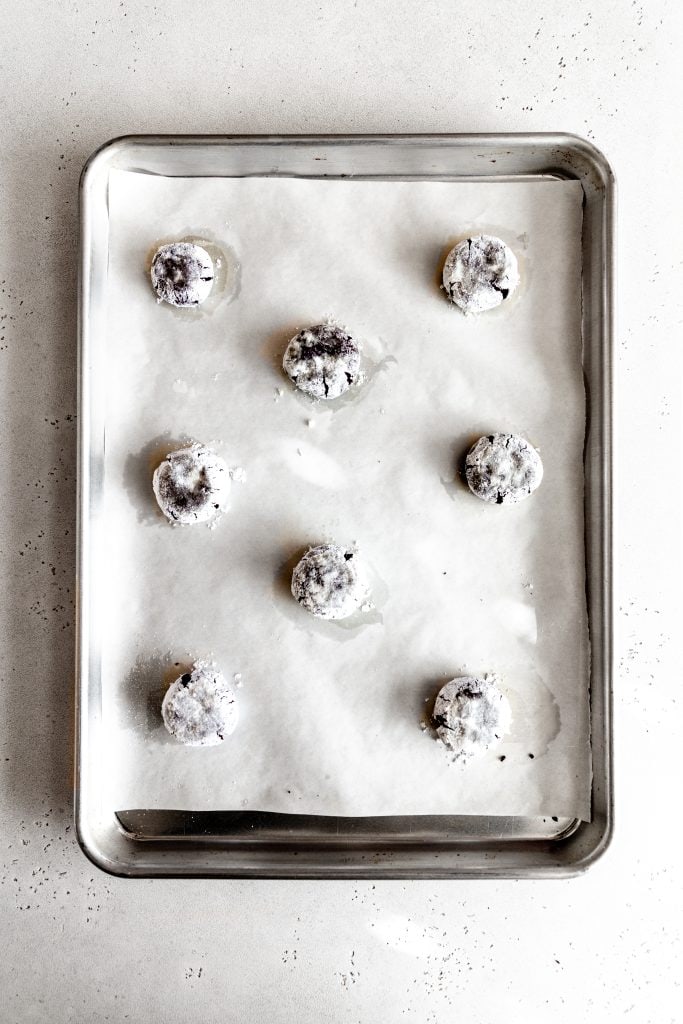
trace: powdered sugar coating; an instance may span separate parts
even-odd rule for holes
[[[311,548],[302,558],[293,571],[291,586],[292,594],[299,604],[316,617],[331,620],[347,618],[359,609],[368,600],[369,590],[364,571],[355,553],[333,544],[326,544]]]
[[[487,235],[480,235],[465,240],[457,244],[448,254],[443,269],[443,285],[451,301],[467,314],[479,313],[497,307],[512,293],[519,283],[519,276],[517,260],[513,252],[501,239]]]
[[[539,487],[543,477],[543,466],[539,454],[528,441],[517,435],[499,433],[481,437],[472,447],[466,457],[465,471],[468,484],[473,494],[485,501],[497,504],[515,504],[525,499]]]
[[[188,242],[175,242],[160,247],[154,255],[151,268],[151,279],[158,301],[164,301],[176,307],[196,307],[206,300],[212,289],[214,278],[214,267],[212,259],[206,250],[197,244]]]
[[[342,329],[332,324],[323,324],[304,329],[291,339],[283,357],[283,368],[296,387],[313,398],[327,400],[339,397],[360,380],[360,349],[356,341]]]
[[[208,523],[216,519],[227,507],[230,489],[231,477],[226,463],[212,450],[196,442],[189,447],[171,452],[153,473],[153,490],[160,508],[169,521],[187,525],[198,523]]]
[[[482,677],[465,676],[453,679],[444,685],[437,696],[433,710],[432,719],[438,737],[453,754],[453,760],[465,762],[491,748],[496,746],[509,731],[512,721],[511,709],[507,699],[500,689],[494,676],[486,675]]]
[[[238,719],[238,713],[235,695],[221,673],[213,666],[202,661],[194,663],[191,672],[185,673],[173,682],[165,696],[162,705],[162,717],[167,730],[179,742],[189,746],[216,746],[235,730]]]

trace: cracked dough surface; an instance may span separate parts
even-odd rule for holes
[[[520,436],[503,433],[482,436],[472,447],[466,457],[466,479],[471,492],[486,502],[498,504],[515,504],[527,498],[540,486],[543,476],[543,466],[539,454],[530,443]]]
[[[171,452],[153,473],[153,490],[159,506],[169,521],[185,525],[213,522],[227,506],[230,488],[230,473],[224,460],[213,451],[200,443]]]
[[[442,688],[436,698],[432,718],[439,739],[454,755],[453,760],[465,762],[497,745],[510,730],[512,719],[510,704],[493,676],[486,675],[482,677],[465,676],[453,679]]]
[[[289,343],[283,359],[283,368],[294,385],[303,392],[316,399],[330,400],[339,397],[360,380],[360,349],[355,340],[339,327],[331,324],[322,324],[301,330]]]
[[[210,294],[214,279],[214,268],[212,259],[205,249],[196,244],[188,242],[177,242],[161,246],[153,258],[151,269],[151,279],[158,301],[164,301],[176,307],[190,307],[200,305]]]
[[[368,597],[368,588],[362,568],[355,553],[333,544],[312,547],[302,558],[293,571],[291,587],[293,596],[299,604],[316,617],[329,620],[347,618],[359,609]]]
[[[454,247],[447,256],[443,270],[443,285],[450,300],[466,314],[479,313],[497,307],[514,291],[519,282],[517,259],[512,251],[501,239],[486,234],[465,239]]]
[[[238,718],[237,706],[234,693],[221,673],[213,666],[204,662],[195,662],[191,671],[183,674],[170,685],[162,704],[162,717],[167,730],[179,742],[188,746],[216,746],[235,730]]]

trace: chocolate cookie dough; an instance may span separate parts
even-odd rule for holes
[[[238,718],[237,706],[235,696],[224,677],[215,667],[203,662],[196,662],[190,672],[185,673],[173,682],[165,696],[162,705],[162,717],[168,732],[180,743],[190,746],[213,746],[220,743],[235,730]]]
[[[177,242],[161,246],[154,255],[151,268],[151,282],[159,302],[164,301],[176,307],[195,307],[205,301],[211,291],[214,279],[214,266],[210,255],[199,245],[187,242]]]
[[[473,494],[485,501],[497,504],[511,504],[521,502],[539,487],[543,476],[543,468],[540,456],[530,443],[523,438],[512,434],[498,433],[481,437],[472,447],[466,457],[465,472],[468,485]]]
[[[360,380],[360,349],[356,341],[339,327],[329,324],[323,324],[304,329],[291,339],[284,354],[283,369],[297,388],[313,398],[330,400],[340,396]]]
[[[478,313],[494,308],[502,303],[520,283],[516,256],[503,241],[493,236],[481,235],[461,241],[448,254],[443,269],[443,285],[450,300],[466,314]]]
[[[326,544],[311,548],[298,563],[293,572],[291,586],[292,594],[299,604],[316,617],[330,620],[347,618],[359,609],[369,598],[369,590],[363,568],[354,552],[332,544]]]
[[[499,688],[494,676],[486,675],[482,677],[461,677],[453,679],[444,685],[437,696],[432,715],[432,721],[438,737],[453,755],[453,760],[464,762],[490,748],[495,747],[510,729],[512,718],[509,702]]]
[[[231,479],[227,465],[214,451],[200,444],[194,444],[189,447],[171,452],[153,473],[153,490],[160,508],[169,521],[183,524],[208,523],[216,519],[227,506]]]

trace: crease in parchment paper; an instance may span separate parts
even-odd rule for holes
[[[576,182],[465,183],[169,178],[114,171],[109,190],[110,232],[106,349],[106,443],[103,571],[94,591],[105,621],[102,676],[109,798],[116,808],[239,809],[336,815],[435,814],[545,815],[589,817],[588,651],[583,538],[583,448],[585,408],[581,360],[580,287],[581,188]],[[202,440],[247,474],[232,490],[230,508],[216,528],[172,528],[157,514],[151,488],[152,461],[168,439]],[[232,301],[218,302],[209,316],[174,317],[155,303],[144,266],[151,244],[194,230],[228,245],[242,277]],[[371,564],[378,593],[377,616],[345,630],[336,623],[315,622],[292,601],[281,573],[296,553],[324,540],[352,546]],[[440,684],[459,674],[495,672],[511,700],[515,721],[502,746],[464,767],[450,766],[446,752],[422,726]],[[241,674],[239,728],[220,748],[184,748],[167,737],[156,714],[175,667],[213,657],[228,679]],[[350,400],[331,405],[302,400],[280,370],[284,346],[297,330],[333,317],[362,342],[378,371]],[[519,296],[480,318],[467,318],[449,304],[438,285],[442,259],[454,239],[492,226],[519,255],[523,278]],[[458,471],[464,452],[477,436],[496,430],[522,434],[540,449],[546,475],[538,492],[518,506],[491,507],[471,496]]]

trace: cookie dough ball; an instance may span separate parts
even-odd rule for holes
[[[443,285],[451,301],[467,314],[484,312],[499,305],[512,293],[519,283],[518,265],[515,255],[503,241],[493,236],[481,235],[461,241],[448,253],[443,270]]]
[[[465,472],[468,485],[473,494],[485,501],[497,504],[513,504],[522,501],[538,488],[543,478],[543,466],[538,452],[524,438],[511,434],[500,433],[482,437],[473,445],[466,457]]]
[[[187,242],[177,242],[161,246],[154,255],[151,268],[151,279],[153,288],[159,301],[164,301],[176,307],[194,307],[204,302],[211,291],[214,279],[214,266],[210,255],[199,245]]]
[[[171,452],[153,473],[153,490],[160,508],[169,521],[183,524],[208,523],[216,519],[227,506],[230,488],[230,473],[226,464],[214,451],[200,444],[194,444],[189,447]]]
[[[432,719],[438,737],[453,754],[456,761],[466,761],[497,745],[511,727],[512,715],[508,700],[500,690],[494,677],[486,675],[482,677],[462,677],[451,680],[440,690],[435,702]]]
[[[291,380],[299,390],[316,399],[334,399],[340,396],[360,380],[360,348],[350,335],[338,327],[328,324],[303,329],[290,341],[283,358],[283,368]]]
[[[293,572],[291,586],[292,594],[299,604],[316,617],[331,620],[346,618],[358,610],[369,597],[369,591],[364,572],[355,553],[333,544],[326,544],[311,548],[298,563]]]
[[[162,704],[162,717],[168,732],[179,742],[189,746],[213,746],[222,742],[225,737],[233,733],[237,724],[238,714],[235,696],[224,677],[215,667],[203,662],[196,662],[191,671],[183,674],[169,687]]]

